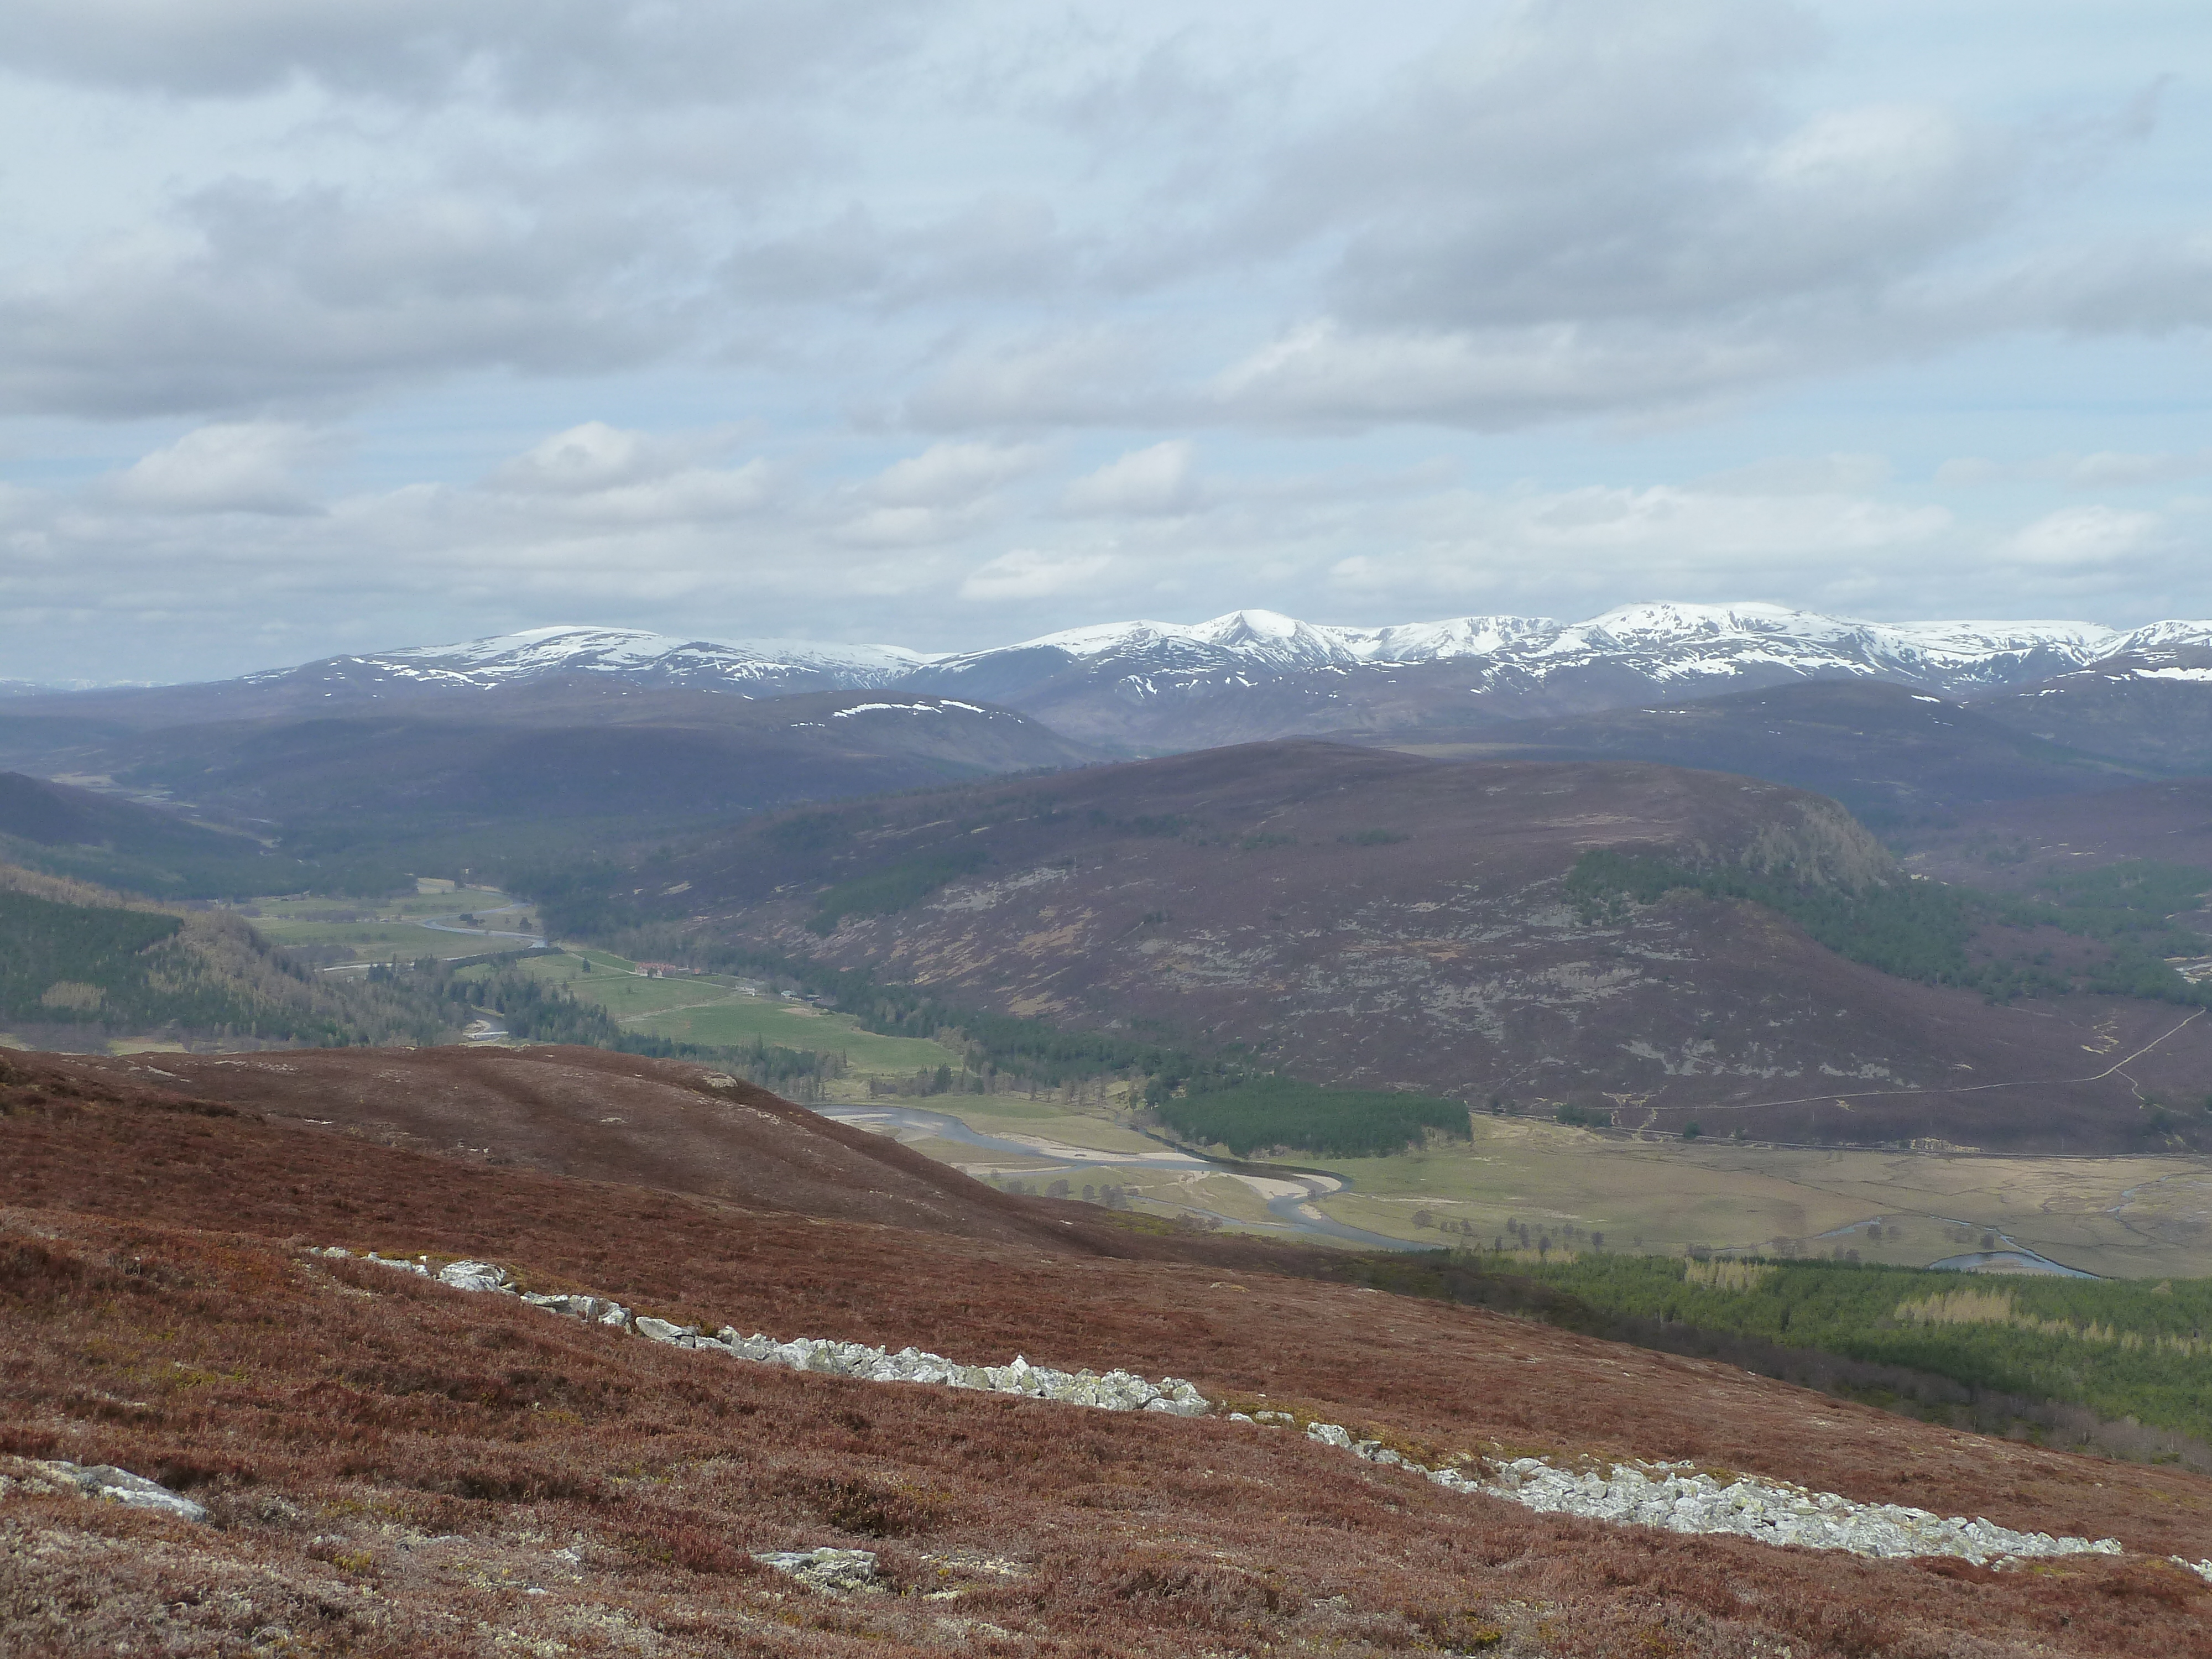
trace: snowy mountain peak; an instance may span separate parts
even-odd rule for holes
[[[680,683],[772,681],[796,675],[819,677],[856,690],[889,683],[933,659],[926,654],[896,647],[781,640],[726,641],[682,639],[643,630],[564,624],[447,645],[398,650],[362,659],[401,666],[415,664],[432,672],[460,672],[487,684],[553,673],[604,672]]]

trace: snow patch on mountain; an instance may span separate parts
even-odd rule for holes
[[[318,666],[349,678],[385,678],[426,684],[488,688],[555,675],[602,674],[656,684],[724,687],[769,696],[792,690],[865,690],[891,684],[934,659],[899,647],[769,639],[738,641],[687,640],[642,630],[571,625],[536,629],[471,641],[341,658]],[[301,672],[288,670],[247,678],[258,684]]]

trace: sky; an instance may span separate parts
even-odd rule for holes
[[[571,622],[726,640],[783,636],[966,650],[1106,619],[1195,620],[1244,606],[1352,624],[1499,613],[1583,618],[1627,602],[1762,600],[1871,619],[2212,617],[2212,12],[2198,0],[11,0],[0,75],[0,680],[160,683]]]

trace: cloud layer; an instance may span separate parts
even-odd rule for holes
[[[2212,132],[2212,102],[2173,75],[2212,34],[2179,9],[2126,30],[2081,31],[2051,0],[2009,9],[2003,30],[1829,0],[1487,0],[1450,9],[1383,0],[1353,14],[1310,0],[1036,9],[1006,0],[22,0],[0,46],[0,139],[67,160],[0,179],[0,209],[21,232],[0,255],[0,589],[14,605],[9,677],[224,671],[301,651],[574,618],[961,645],[1115,613],[1195,613],[1243,604],[1386,618],[1431,609],[1595,609],[1633,597],[1771,597],[1897,615],[1951,609],[2088,608],[2107,621],[2212,608],[2204,577],[2201,368],[2212,308],[2212,228],[2189,163]],[[121,637],[194,641],[84,659]]]

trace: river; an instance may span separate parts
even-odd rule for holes
[[[1115,1153],[1030,1136],[995,1136],[981,1133],[951,1114],[899,1103],[820,1103],[808,1109],[834,1120],[904,1139],[933,1138],[1005,1155],[1060,1160],[1048,1168],[1021,1170],[1019,1178],[1076,1176],[1104,1166],[1212,1173],[1242,1181],[1262,1196],[1275,1231],[1369,1249],[1416,1250],[1429,1248],[1340,1224],[1320,1211],[1316,1200],[1350,1186],[1341,1176],[1286,1172],[1280,1176],[1256,1176],[1200,1155],[1168,1147],[1139,1153]],[[1222,1215],[1224,1223],[1248,1227],[1255,1224]],[[1215,1212],[1187,1204],[1194,1213],[1210,1217]]]

